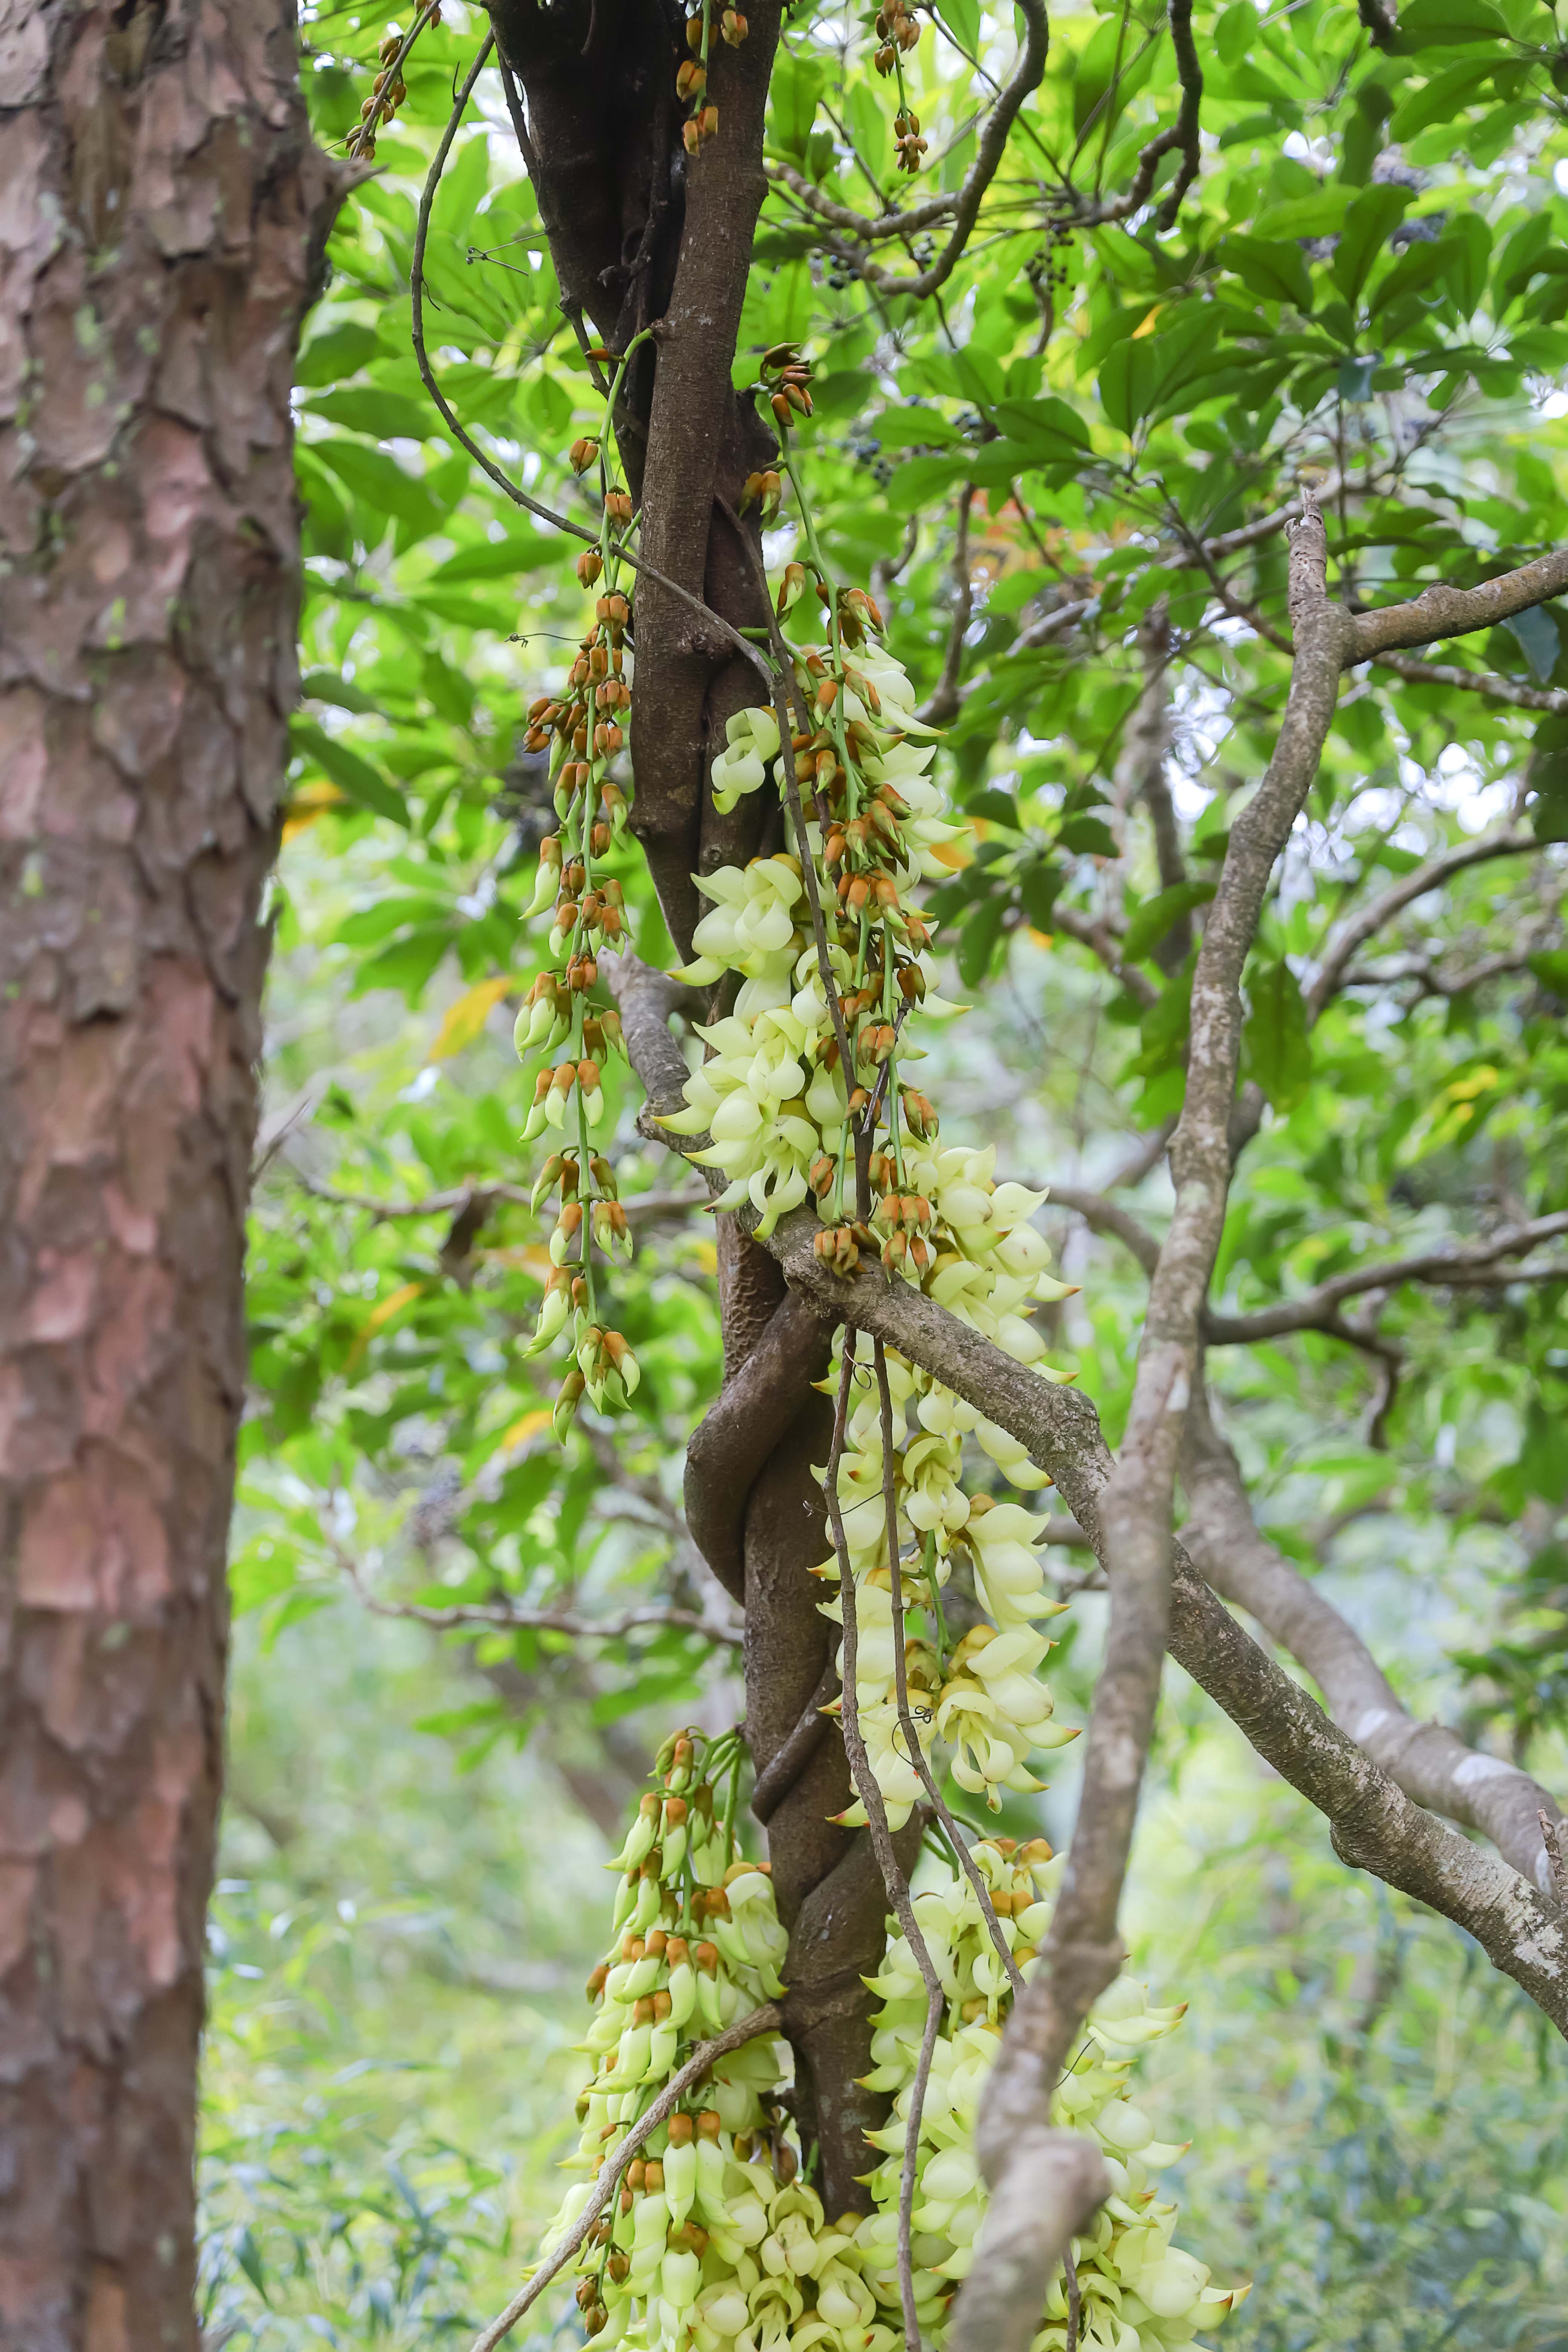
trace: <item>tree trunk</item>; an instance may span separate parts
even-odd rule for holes
[[[289,0],[102,0],[69,7],[17,0],[0,52],[0,2347],[6,2352],[195,2352],[193,2152],[204,1931],[220,1781],[226,1617],[224,1559],[245,1369],[241,1279],[266,933],[258,912],[275,840],[294,672],[300,557],[288,403],[299,327],[340,181],[308,139]]]

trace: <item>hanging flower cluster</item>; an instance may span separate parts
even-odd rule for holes
[[[719,109],[708,100],[707,89],[714,0],[702,0],[700,10],[687,16],[685,33],[689,56],[678,68],[676,86],[679,98],[689,107],[688,118],[681,129],[687,153],[696,156],[700,147],[718,133]],[[746,16],[731,5],[725,5],[719,15],[719,34],[728,47],[738,48],[749,35]]]
[[[999,1810],[1002,1790],[1032,1794],[1044,1786],[1027,1768],[1030,1753],[1062,1747],[1078,1735],[1053,1723],[1051,1694],[1037,1674],[1052,1645],[1034,1623],[1065,1606],[1047,1598],[1037,1544],[1045,1524],[1019,1506],[966,1488],[962,1447],[969,1433],[1016,1485],[1047,1484],[1015,1439],[889,1350],[887,1364],[893,1411],[893,1482],[900,1533],[903,1657],[910,1711],[925,1754],[940,1739],[952,1748],[949,1768],[959,1786]],[[922,1798],[922,1783],[901,1724],[895,1683],[897,1643],[884,1481],[886,1473],[879,1393],[863,1388],[851,1403],[838,1478],[842,1524],[855,1584],[858,1630],[856,1692],[858,1724],[892,1828],[900,1827]],[[942,1597],[957,1559],[968,1567],[976,1598],[994,1622],[975,1622],[950,1646]],[[816,1571],[837,1585],[841,1569],[837,1554]],[[848,1826],[867,1820],[859,1800],[841,1817]],[[824,1604],[823,1613],[842,1623],[842,1598]]]
[[[441,21],[439,0],[426,0],[407,37],[393,30],[379,43],[379,69],[374,79],[371,95],[362,103],[359,123],[348,142],[350,153],[358,160],[372,160],[375,153],[375,133],[391,121],[407,100],[408,92],[403,75],[404,64],[418,36],[426,30],[439,27]]]
[[[595,1000],[598,952],[626,935],[623,885],[601,866],[627,825],[628,797],[610,773],[629,730],[632,686],[628,667],[633,604],[623,549],[634,511],[626,490],[611,480],[605,433],[575,441],[568,460],[580,476],[597,468],[601,494],[599,542],[576,559],[580,584],[597,593],[593,625],[582,639],[563,694],[540,697],[530,709],[526,749],[551,751],[554,807],[561,829],[542,841],[531,915],[554,907],[548,947],[553,962],[531,985],[513,1031],[520,1059],[542,1056],[522,1139],[559,1138],[534,1187],[534,1206],[552,1193],[560,1203],[549,1246],[551,1264],[538,1328],[524,1355],[537,1353],[565,1336],[574,1360],[561,1385],[553,1418],[557,1435],[563,1435],[584,1393],[598,1410],[621,1411],[639,1382],[637,1360],[623,1335],[600,1318],[594,1250],[608,1257],[630,1256],[632,1240],[612,1170],[591,1139],[605,1119],[603,1069],[609,1053],[626,1054],[617,1011]],[[605,411],[612,415],[629,350],[619,361]]]
[[[1208,2268],[1171,2242],[1178,2209],[1159,2200],[1149,2178],[1184,2154],[1185,2147],[1160,2142],[1146,2114],[1124,2095],[1135,2052],[1178,2025],[1186,2007],[1150,2008],[1145,1989],[1123,1976],[1100,1997],[1085,2025],[1084,2044],[1058,2086],[1053,2119],[1095,2137],[1108,2163],[1113,2192],[1073,2249],[1081,2306],[1077,2337],[1080,2352],[1173,2352],[1221,2323],[1248,2290],[1210,2287]],[[1013,1994],[976,1895],[965,1876],[913,1897],[915,1916],[946,1996],[946,2011],[921,2111],[911,2247],[921,2323],[940,2352],[950,2300],[970,2268],[988,2198],[973,2148],[980,2097],[997,2053]],[[878,2212],[858,2233],[862,2245],[894,2248],[905,2143],[926,2012],[925,1986],[910,1944],[889,1919],[889,1940],[878,1978],[870,2086],[893,2097],[893,2114],[886,2127],[868,2136],[884,2158],[869,2180]],[[1047,1929],[1064,1863],[1044,1842],[992,1838],[971,1850],[1004,1937],[1026,1979]],[[1053,2282],[1032,2352],[1065,2352],[1068,2312],[1064,2273]]]
[[[894,2352],[895,2332],[876,2317],[890,2285],[878,2240],[874,2280],[867,2281],[858,2214],[833,2222],[805,2180],[781,2098],[789,2073],[787,2046],[763,2036],[723,2058],[628,2164],[616,2201],[600,2220],[579,2254],[577,2299],[590,2339],[668,2352],[754,2352],[788,2346],[795,2352]],[[741,1856],[732,1826],[740,1743],[731,1734],[711,1743],[694,1731],[668,1739],[621,1853],[612,1947],[589,1980],[597,2013],[582,2048],[595,2068],[576,2103],[582,2135],[572,2166],[594,2174],[617,2137],[651,2106],[696,2044],[783,1990],[777,1971],[788,1941],[776,1917],[767,1868]],[[586,2182],[568,2194],[542,2244],[546,2255],[571,2228],[590,2195]],[[728,1777],[731,1799],[721,1811],[716,1794]]]

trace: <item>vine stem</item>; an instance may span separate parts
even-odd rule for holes
[[[633,2124],[600,2168],[589,2201],[560,2245],[543,2261],[509,2305],[475,2337],[470,2352],[493,2352],[552,2281],[580,2250],[619,2183],[621,2174],[637,2151],[674,2110],[687,2091],[705,2075],[719,2059],[750,2041],[781,2030],[784,2015],[778,2004],[768,2001],[732,2024],[717,2036],[700,2045],[642,2116]]]
[[[859,1725],[857,1687],[858,1622],[853,1566],[844,1529],[837,1482],[846,1441],[849,1396],[855,1373],[858,1334],[847,1328],[830,1454],[825,1480],[826,1500],[839,1566],[843,1628],[841,1727],[853,1783],[867,1814],[869,1836],[889,1903],[914,1956],[926,1990],[927,2012],[921,2053],[907,2119],[900,2179],[898,2265],[906,2352],[921,2352],[921,2331],[915,2301],[911,2244],[913,2197],[921,2105],[945,2000],[942,1985],[914,1914],[909,1883],[897,1859],[882,1793],[872,1771]]]
[[[600,536],[530,496],[495,463],[461,424],[436,378],[426,350],[424,329],[424,276],[429,222],[436,193],[468,100],[495,45],[494,31],[487,33],[458,97],[426,177],[419,205],[410,272],[412,315],[411,339],[421,379],[454,439],[512,502],[542,521],[591,546],[598,547]],[[632,569],[654,581],[694,612],[771,684],[771,672],[763,656],[740,632],[700,598],[625,544],[618,551]]]
[[[904,1642],[904,1611],[899,1547],[891,1392],[884,1343],[879,1338],[873,1340],[873,1359],[879,1391],[883,1458],[883,1486],[890,1574],[895,1694],[900,1725],[909,1748],[910,1759],[954,1856],[976,1896],[989,1935],[1016,1996],[1023,1991],[1024,1982],[990,1899],[989,1891],[952,1813],[942,1796],[919,1738],[909,1701]]]

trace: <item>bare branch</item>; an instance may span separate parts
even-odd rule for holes
[[[1453,1000],[1494,979],[1527,969],[1537,948],[1530,947],[1523,950],[1501,951],[1458,971],[1445,971],[1429,957],[1415,954],[1382,968],[1363,967],[1347,971],[1342,982],[1342,988],[1391,986],[1414,979],[1420,983],[1418,994]]]
[[[1136,1217],[1101,1193],[1078,1187],[1053,1182],[1049,1188],[1049,1203],[1077,1213],[1096,1232],[1119,1239],[1147,1274],[1152,1274],[1158,1260],[1160,1244]]]
[[[1506,1861],[1550,1896],[1553,1885],[1539,1825],[1543,1811],[1554,1824],[1563,1816],[1554,1800],[1526,1773],[1501,1759],[1475,1751],[1442,1725],[1420,1722],[1407,1713],[1358,1634],[1315,1585],[1292,1566],[1256,1527],[1235,1454],[1215,1427],[1202,1391],[1194,1398],[1184,1433],[1183,1476],[1193,1511],[1184,1534],[1196,1565],[1222,1595],[1247,1609],[1315,1680],[1335,1721],[1415,1802],[1488,1835]]]
[[[1568,585],[1568,551],[1552,551],[1468,592],[1436,583],[1409,603],[1357,614],[1352,622],[1349,663],[1358,663],[1397,648],[1406,648],[1488,628],[1561,593]]]
[[[1568,1213],[1559,1213],[1501,1229],[1485,1241],[1462,1247],[1430,1251],[1404,1258],[1365,1265],[1323,1282],[1302,1297],[1237,1317],[1209,1313],[1205,1319],[1205,1338],[1212,1344],[1238,1344],[1272,1338],[1290,1331],[1331,1328],[1337,1309],[1349,1298],[1413,1282],[1442,1286],[1457,1277],[1462,1279],[1568,1231]]]
[[[1472,865],[1501,856],[1535,853],[1543,846],[1534,834],[1510,827],[1440,851],[1407,874],[1347,921],[1331,940],[1322,963],[1306,995],[1309,1020],[1315,1022],[1332,997],[1346,984],[1346,976],[1361,947],[1407,906]]]
[[[1122,961],[1120,940],[1108,923],[1058,901],[1050,912],[1054,926],[1089,949],[1141,1005],[1152,1005],[1157,999],[1161,990],[1137,965]]]
[[[1392,671],[1408,683],[1459,688],[1518,709],[1560,714],[1568,711],[1568,691],[1533,687],[1491,673],[1474,671],[1454,665],[1445,665],[1385,651],[1373,656],[1377,666]]]
[[[1160,162],[1169,153],[1179,151],[1183,158],[1175,178],[1157,214],[1156,226],[1161,231],[1173,226],[1183,200],[1196,175],[1200,160],[1200,116],[1204,82],[1192,29],[1191,0],[1170,0],[1168,18],[1182,95],[1176,125],[1156,135],[1142,148],[1133,178],[1121,196],[1078,215],[1087,226],[1113,223],[1129,218],[1147,203]]]
[[[623,2171],[646,2140],[674,2111],[686,2093],[721,2058],[752,2040],[781,2031],[784,2014],[776,2003],[765,2003],[697,2048],[641,2116],[628,2129],[601,2168],[586,2206],[554,2252],[535,2269],[524,2287],[474,2340],[470,2352],[494,2352],[554,2278],[575,2257],[617,2187]]]
[[[1043,0],[1017,0],[1025,24],[1025,40],[1012,73],[985,120],[978,142],[975,159],[955,197],[952,230],[941,254],[926,270],[902,276],[879,268],[847,246],[837,248],[857,268],[867,284],[883,295],[925,299],[947,280],[968,244],[982,202],[1002,160],[1011,128],[1026,99],[1038,87],[1044,74],[1048,45],[1048,27]]]
[[[387,1601],[371,1592],[360,1573],[351,1571],[351,1581],[366,1609],[382,1617],[414,1621],[437,1630],[483,1627],[504,1631],[534,1631],[579,1639],[616,1640],[642,1629],[673,1629],[699,1633],[718,1643],[736,1649],[743,1647],[743,1629],[675,1607],[651,1607],[629,1610],[614,1618],[590,1619],[558,1611],[529,1610],[503,1602],[431,1605]]]
[[[768,181],[785,189],[806,209],[847,235],[867,244],[910,236],[952,215],[960,199],[952,194],[936,195],[903,211],[892,211],[872,220],[832,201],[786,162],[769,161],[764,167]]]
[[[304,1191],[323,1202],[368,1213],[375,1223],[453,1215],[497,1202],[527,1208],[532,1207],[531,1190],[503,1182],[468,1183],[410,1200],[390,1200],[323,1183],[288,1161],[289,1173]],[[707,1204],[707,1192],[688,1189],[670,1192],[655,1192],[624,1196],[620,1203],[629,1220],[648,1220],[681,1214]]]

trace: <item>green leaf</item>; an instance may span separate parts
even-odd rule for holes
[[[1063,868],[1041,859],[1025,867],[1018,878],[1019,896],[1027,919],[1037,929],[1047,932],[1052,927],[1055,903],[1067,879]]]
[[[1453,47],[1508,39],[1510,28],[1501,13],[1487,0],[1408,0],[1398,11],[1398,35],[1401,47]]]
[[[318,724],[297,716],[290,724],[291,747],[311,761],[356,804],[406,828],[410,822],[407,805],[394,785],[370,761],[340,740],[329,736]]]
[[[1112,347],[1101,363],[1099,378],[1100,397],[1110,423],[1130,437],[1154,399],[1158,373],[1150,337],[1124,340]]]
[[[981,793],[966,803],[964,811],[968,815],[997,824],[1016,832],[1019,829],[1019,817],[1016,803],[1011,795],[996,788],[990,788]]]
[[[1299,986],[1288,963],[1282,958],[1256,967],[1248,978],[1247,990],[1250,1009],[1243,1038],[1247,1069],[1277,1110],[1287,1113],[1307,1092],[1312,1076],[1312,1058],[1305,1007]]]
[[[421,537],[434,532],[447,519],[447,509],[424,483],[405,472],[389,454],[364,443],[324,438],[309,444],[311,455],[332,471],[350,491],[353,500],[353,518],[359,535],[367,547],[380,544],[388,517],[395,518]]]
[[[1091,449],[1091,437],[1086,422],[1064,401],[1054,396],[1025,401],[1005,400],[996,404],[993,413],[1008,436],[1026,448],[1038,462],[1048,463],[1075,460]]]
[[[1552,614],[1543,606],[1537,605],[1510,617],[1504,625],[1519,644],[1538,681],[1543,685],[1550,680],[1556,667],[1561,650],[1558,625]]]
[[[1123,961],[1132,963],[1142,961],[1184,915],[1214,898],[1216,885],[1202,881],[1187,881],[1167,887],[1138,907],[1130,919],[1121,945]]]
[[[965,988],[976,988],[986,977],[1002,929],[1005,903],[1001,897],[993,893],[974,905],[965,917],[960,932],[958,952],[959,976]]]
[[[774,65],[770,88],[770,125],[773,141],[782,153],[791,160],[803,164],[806,159],[808,140],[826,77],[826,66],[816,61],[805,59],[791,51],[781,49]]]
[[[314,336],[303,350],[296,368],[295,380],[300,387],[334,386],[372,361],[380,347],[375,330],[353,321],[346,321]]]
[[[1089,854],[1114,857],[1117,854],[1117,844],[1108,826],[1099,817],[1084,814],[1071,816],[1060,826],[1057,837],[1058,845],[1073,854]]]
[[[1345,359],[1341,364],[1336,383],[1340,399],[1354,403],[1364,403],[1371,398],[1373,378],[1382,357],[1380,352]]]
[[[305,404],[305,412],[380,440],[407,437],[420,442],[436,436],[440,429],[440,418],[432,404],[373,385],[331,391]]]
[[[1349,209],[1331,265],[1334,280],[1348,302],[1353,307],[1379,254],[1410,203],[1412,192],[1404,187],[1377,183],[1358,194]]]
[[[1251,291],[1269,300],[1292,303],[1304,313],[1312,306],[1311,284],[1305,260],[1296,245],[1238,235],[1225,239],[1216,256],[1223,266],[1232,270]]]
[[[548,566],[557,565],[578,551],[576,542],[531,530],[519,530],[480,545],[466,547],[437,567],[429,576],[429,584],[441,586],[482,580],[520,578]]]
[[[1528,960],[1528,968],[1543,987],[1563,1003],[1568,1004],[1568,950],[1551,950],[1531,955]]]

